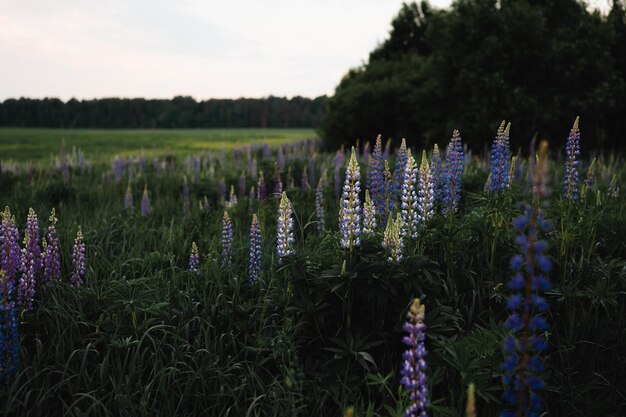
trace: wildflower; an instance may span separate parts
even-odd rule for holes
[[[436,203],[443,201],[443,191],[444,175],[443,164],[441,158],[440,152],[437,144],[435,144],[432,153],[430,166],[431,168],[431,176],[433,183],[433,187],[435,199]]]
[[[309,158],[308,165],[308,171],[307,169],[308,177],[308,181],[309,185],[312,185],[316,183],[315,178],[315,163],[316,153]]]
[[[245,194],[246,182],[246,178],[245,171],[242,170],[242,171],[239,178],[238,191],[239,192],[238,196],[239,198],[243,198]]]
[[[513,182],[515,176],[516,168],[516,162],[517,158],[518,157],[514,156],[511,158],[508,176],[508,179],[507,188],[510,188]]]
[[[200,272],[198,268],[199,268],[200,259],[198,250],[197,246],[195,242],[192,242],[191,253],[189,259],[189,271],[193,273],[199,274]]]
[[[361,240],[360,236],[361,232],[361,204],[359,194],[361,190],[360,175],[360,169],[356,157],[356,153],[353,146],[352,151],[346,172],[339,212],[339,227],[341,235],[341,247],[344,249],[351,249],[356,246],[360,246]]]
[[[585,190],[587,191],[594,192],[595,186],[594,178],[595,176],[595,166],[596,158],[594,158],[591,163],[589,167],[587,172],[587,176],[584,182]]]
[[[538,239],[538,229],[547,230],[550,224],[543,219],[539,204],[545,188],[545,180],[547,169],[547,144],[544,140],[540,146],[540,155],[535,174],[535,205],[526,207],[523,215],[513,222],[519,234],[516,240],[521,254],[513,257],[511,261],[511,268],[514,274],[509,283],[509,288],[514,291],[507,301],[507,308],[512,312],[504,325],[510,332],[504,342],[503,382],[506,388],[504,398],[508,406],[514,408],[515,412],[505,411],[502,416],[539,416],[542,411],[542,404],[538,393],[544,386],[541,376],[544,365],[539,355],[546,347],[546,341],[542,335],[549,328],[544,315],[548,308],[547,301],[542,297],[542,293],[550,289],[550,282],[546,276],[551,270],[551,261],[542,253],[547,246],[546,242]]]
[[[221,177],[218,186],[220,201],[221,204],[223,204],[226,198],[226,185],[224,177]]]
[[[257,163],[256,158],[251,158],[249,164],[249,171],[252,181],[255,182],[258,180]]]
[[[388,250],[388,262],[397,264],[402,260],[403,238],[401,232],[403,224],[402,218],[400,213],[397,212],[395,222],[390,214],[383,236],[382,247]]]
[[[283,189],[283,185],[280,172],[277,165],[275,169],[274,187],[274,191],[273,191],[276,196],[279,197],[282,195]]]
[[[491,172],[488,186],[486,186],[489,192],[499,192],[504,191],[508,184],[509,166],[511,157],[511,153],[509,145],[509,139],[510,123],[505,127],[505,121],[503,120],[499,127],[491,149]]]
[[[374,234],[376,226],[376,209],[370,197],[369,189],[365,191],[365,200],[363,210],[363,234],[371,236]]]
[[[318,224],[318,231],[322,233],[325,229],[324,197],[323,193],[325,177],[323,173],[322,176],[320,176],[316,190],[315,198],[315,202],[316,206],[315,211]]]
[[[419,220],[424,222],[431,218],[434,214],[433,209],[435,199],[434,188],[432,177],[432,173],[425,153],[427,152],[423,151],[419,174],[417,211]]]
[[[12,299],[12,281],[5,271],[0,268],[0,288],[4,289],[1,295],[0,310],[0,382],[2,382],[17,372],[20,362],[20,342],[18,329],[17,312],[16,304]],[[3,292],[8,289],[10,293]]]
[[[141,213],[143,217],[147,217],[150,211],[150,202],[148,194],[147,185],[145,185],[142,197],[141,204]]]
[[[0,269],[4,271],[6,275],[5,282],[10,282],[14,284],[18,279],[21,269],[21,251],[19,243],[20,239],[14,216],[12,216],[8,206],[1,215],[2,219],[0,226]]]
[[[371,191],[371,195],[372,201],[376,210],[376,213],[381,214],[384,212],[384,164],[382,154],[382,142],[381,135],[378,135],[375,144],[374,150],[369,161],[368,180]]]
[[[464,167],[464,157],[460,134],[458,130],[454,130],[446,152],[446,163],[443,190],[442,191],[443,213],[456,213],[460,197],[461,179]]]
[[[405,171],[405,167],[408,160],[408,156],[406,143],[406,139],[403,138],[400,147],[396,156],[396,160],[394,172],[393,188],[393,192],[396,200],[401,200],[402,192],[402,186],[404,178]]]
[[[266,196],[266,189],[263,171],[260,171],[257,187],[257,198],[259,202],[263,202],[265,200]]]
[[[401,212],[403,225],[401,232],[402,237],[408,236],[414,240],[417,236],[417,206],[418,200],[416,192],[417,173],[417,169],[415,161],[409,149],[407,153],[407,161],[405,167],[405,171],[402,183],[401,204]]]
[[[282,258],[294,253],[292,246],[294,242],[293,225],[294,226],[292,205],[285,192],[283,192],[281,196],[281,200],[279,204],[278,213],[277,240],[277,253],[279,257],[279,264],[282,260]]]
[[[128,183],[124,198],[124,207],[127,211],[131,212],[133,209],[133,199],[130,181]]]
[[[309,183],[308,170],[307,166],[304,166],[301,179],[301,188],[303,191],[307,191],[311,188]]]
[[[428,405],[428,398],[427,377],[425,373],[427,365],[424,359],[427,353],[424,343],[426,326],[423,322],[425,315],[425,306],[421,304],[418,298],[415,298],[411,305],[403,329],[409,334],[403,337],[402,342],[407,345],[407,349],[403,354],[404,363],[401,372],[401,383],[408,392],[411,402],[404,415],[406,417],[427,417],[426,409]]]
[[[256,214],[253,214],[250,230],[249,268],[249,283],[252,285],[257,282],[260,277],[262,269],[261,257],[262,243],[262,238],[261,229]]]
[[[60,278],[61,274],[59,243],[56,227],[58,220],[55,213],[55,209],[53,207],[49,221],[50,223],[48,227],[47,243],[44,252],[44,275],[43,273],[44,282],[49,283],[54,280]]]
[[[113,162],[113,170],[114,176],[116,183],[119,183],[121,179],[124,175],[126,171],[126,161],[125,159],[118,156],[116,156]]]
[[[277,154],[277,168],[279,173],[283,172],[284,170],[285,162],[285,158],[283,146],[279,146]]]
[[[190,216],[190,207],[189,186],[186,175],[185,177],[184,175],[182,188],[183,204],[183,214],[186,219]]]
[[[250,189],[248,196],[248,208],[249,212],[252,212],[253,210],[254,205],[254,201],[256,194],[255,188],[253,185]]]
[[[83,240],[83,236],[81,227],[79,226],[73,247],[72,256],[73,273],[70,278],[71,284],[69,285],[73,288],[78,288],[82,286],[84,277],[86,272],[85,247]]]
[[[393,189],[393,178],[390,170],[388,161],[384,159],[384,168],[383,172],[384,184],[384,192],[383,196],[384,202],[384,211],[380,214],[381,222],[381,226],[384,228],[386,225],[387,219],[390,213],[394,210]]]
[[[227,204],[226,203],[227,207],[234,207],[238,202],[237,193],[236,195],[234,187],[235,186],[231,185],[230,192],[229,200]]]
[[[230,265],[232,261],[232,252],[233,230],[233,226],[229,215],[227,211],[225,211],[223,216],[222,231],[222,246],[221,265],[223,266]]]
[[[566,145],[566,161],[565,176],[563,192],[563,197],[568,200],[573,202],[577,201],[579,192],[578,188],[579,182],[579,174],[577,166],[580,164],[577,158],[580,153],[580,132],[578,127],[579,123],[579,117],[577,117],[569,134]]]

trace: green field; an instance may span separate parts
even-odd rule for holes
[[[31,161],[35,162],[49,159],[51,155],[57,155],[63,140],[70,151],[74,146],[81,149],[89,158],[108,159],[114,155],[132,154],[144,150],[153,155],[179,154],[206,149],[216,150],[232,148],[261,141],[271,145],[289,141],[317,137],[313,129],[180,129],[172,130],[160,129],[140,130],[62,129],[3,128],[0,131],[0,160]]]

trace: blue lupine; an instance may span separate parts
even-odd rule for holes
[[[198,274],[200,273],[199,268],[200,261],[199,252],[197,246],[195,242],[192,242],[191,251],[188,263],[188,268],[190,272]]]
[[[505,127],[505,121],[502,121],[497,131],[496,137],[492,143],[490,163],[490,175],[486,189],[490,192],[503,192],[508,186],[508,180],[511,152],[509,146],[509,139],[510,123]]]
[[[446,163],[442,193],[443,213],[454,213],[458,210],[458,206],[460,198],[461,180],[464,168],[464,155],[459,130],[454,130],[446,152]]]
[[[143,217],[147,217],[149,215],[150,209],[150,202],[148,194],[147,185],[145,185],[142,197],[141,204],[141,213]]]
[[[342,195],[340,203],[339,218],[339,226],[341,237],[341,247],[344,249],[351,249],[360,246],[361,240],[361,213],[362,209],[359,195],[361,190],[360,173],[360,168],[356,156],[356,152],[354,147],[352,147],[351,155],[346,172]]]
[[[222,229],[222,236],[221,240],[222,244],[221,265],[224,266],[230,265],[232,261],[232,253],[233,231],[233,226],[229,215],[227,211],[225,211],[223,216]]]
[[[435,199],[434,184],[432,178],[432,173],[426,156],[426,152],[423,151],[421,164],[419,171],[417,209],[418,219],[422,222],[429,220],[435,212],[433,211]]]
[[[369,159],[368,176],[368,184],[370,188],[372,201],[376,210],[379,215],[382,215],[384,211],[384,162],[382,154],[382,140],[380,135],[378,135],[375,144],[374,150]]]
[[[404,181],[405,168],[408,158],[406,142],[406,139],[402,138],[401,145],[397,153],[394,172],[393,189],[394,196],[394,200],[401,201],[403,179]]]
[[[426,372],[427,366],[425,359],[427,353],[424,342],[426,337],[425,333],[426,327],[424,323],[425,313],[425,306],[421,304],[419,299],[415,298],[411,304],[409,311],[407,315],[407,320],[402,328],[409,334],[403,337],[402,342],[407,345],[407,349],[403,354],[404,363],[401,372],[402,377],[401,382],[404,388],[409,394],[410,404],[403,415],[406,417],[427,417],[426,409],[428,405],[428,392]]]
[[[372,200],[370,196],[369,190],[366,190],[365,195],[365,199],[363,209],[363,235],[367,235],[371,236],[374,235],[376,226],[376,209]]]
[[[81,227],[79,225],[76,237],[74,242],[72,254],[72,258],[73,272],[70,278],[70,286],[73,288],[79,288],[83,284],[86,271],[85,246]]]
[[[283,258],[294,253],[293,244],[295,240],[293,230],[294,225],[292,205],[285,192],[282,192],[281,198],[278,209],[277,240],[277,252],[279,259],[279,263],[281,263]]]
[[[16,303],[12,301],[13,285],[13,281],[4,270],[0,269],[0,289],[2,289],[0,305],[0,382],[3,382],[16,373],[19,367],[20,361],[20,342],[18,330],[17,312]]]
[[[49,221],[50,223],[48,227],[47,242],[44,252],[44,268],[43,279],[45,283],[49,283],[60,278],[61,274],[60,258],[59,241],[56,227],[58,220],[56,217],[55,209],[53,207]]]
[[[183,206],[183,216],[187,218],[190,216],[190,207],[189,186],[186,175],[185,177],[184,175],[182,188]]]
[[[133,209],[133,198],[130,181],[129,182],[125,193],[124,200],[124,207],[127,211],[131,212]]]
[[[439,149],[437,144],[435,144],[432,153],[430,166],[431,168],[431,177],[433,182],[433,186],[435,198],[435,203],[441,203],[443,199],[444,171],[441,157]]]
[[[578,200],[579,192],[578,188],[579,184],[579,174],[578,169],[579,161],[577,158],[580,153],[580,143],[579,118],[577,117],[574,122],[573,126],[568,137],[565,150],[566,154],[566,164],[564,185],[563,192],[563,197],[568,200],[574,202]]]
[[[250,231],[249,267],[249,281],[250,285],[255,284],[260,278],[262,270],[262,234],[260,226],[258,222],[257,215],[253,213]]]
[[[526,207],[523,214],[512,223],[519,234],[516,241],[521,253],[512,257],[511,266],[514,274],[508,285],[513,293],[508,299],[507,306],[511,313],[504,326],[511,332],[504,340],[503,382],[506,388],[504,398],[507,407],[514,410],[502,412],[503,417],[521,416],[536,417],[542,415],[543,407],[538,393],[544,386],[541,376],[544,366],[539,354],[548,347],[544,335],[549,327],[545,317],[549,305],[541,293],[549,290],[551,286],[547,276],[551,271],[551,261],[543,254],[548,244],[538,238],[538,230],[548,231],[550,225],[543,217],[539,204],[545,190],[545,181],[547,173],[547,141],[540,145],[539,158],[534,177],[535,184],[534,189],[536,205]]]
[[[416,189],[417,177],[417,169],[415,160],[408,149],[407,156],[407,160],[404,171],[404,176],[402,181],[401,196],[401,206],[402,223],[401,236],[407,236],[413,239],[417,238],[417,217],[418,219],[417,207],[418,201]]]
[[[318,231],[323,232],[325,229],[325,223],[324,200],[323,192],[324,188],[324,183],[325,177],[323,173],[319,178],[315,196],[315,202],[316,206],[315,211],[318,224]]]

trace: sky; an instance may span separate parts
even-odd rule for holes
[[[178,95],[188,95],[197,99],[278,96],[306,96],[331,95],[343,75],[351,68],[363,63],[372,49],[387,37],[392,19],[400,9],[403,0],[55,0],[0,0],[0,100],[12,97],[57,97],[64,100],[115,97],[169,98]],[[452,0],[430,0],[435,7],[448,7]]]

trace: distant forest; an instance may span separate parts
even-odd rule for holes
[[[66,102],[55,98],[33,99],[26,98],[8,99],[0,103],[0,126],[5,127],[86,128],[244,128],[248,127],[287,128],[307,128],[320,126],[328,99],[325,95],[313,99],[300,97],[287,98],[270,96],[266,98],[213,99],[197,101],[190,97],[178,96],[172,99],[131,99],[111,98],[88,100],[80,100],[72,99]]]

